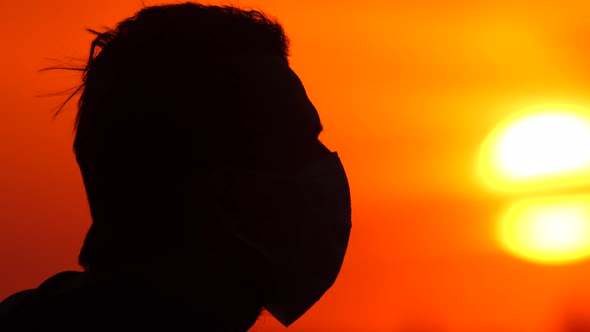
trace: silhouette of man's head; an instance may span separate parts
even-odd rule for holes
[[[155,257],[170,255],[181,258],[182,263],[201,269],[215,270],[208,264],[215,257],[228,264],[217,264],[218,273],[212,272],[218,282],[240,284],[233,279],[241,274],[242,282],[258,292],[254,296],[254,308],[244,319],[249,325],[259,312],[262,303],[264,262],[253,253],[226,236],[214,221],[215,217],[211,207],[209,175],[211,170],[228,165],[265,171],[291,173],[329,152],[317,139],[322,127],[316,110],[307,97],[303,85],[288,64],[289,42],[280,24],[259,11],[244,10],[229,6],[208,6],[192,3],[147,7],[105,32],[90,31],[96,35],[84,73],[82,90],[76,122],[74,149],[86,189],[93,222],[80,253],[79,262],[86,270],[109,271],[126,265],[147,263]]]

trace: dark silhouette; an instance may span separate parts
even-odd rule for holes
[[[318,140],[322,127],[317,111],[308,98],[301,82],[288,65],[288,40],[280,24],[261,12],[228,6],[208,6],[192,3],[146,7],[106,32],[89,31],[96,35],[83,74],[75,128],[74,151],[87,193],[92,222],[80,252],[79,263],[83,270],[57,273],[36,288],[13,294],[0,304],[0,331],[191,331],[247,331],[265,308],[287,327],[310,308],[336,280],[346,250],[350,228],[350,198],[345,174],[337,156]]]

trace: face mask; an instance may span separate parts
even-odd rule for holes
[[[285,326],[290,325],[312,307],[333,284],[340,270],[348,244],[351,227],[351,207],[349,187],[345,171],[336,152],[329,156],[313,163],[294,176],[284,176],[241,169],[224,169],[214,173],[211,178],[220,198],[229,196],[230,206],[219,204],[217,209],[219,218],[225,229],[241,241],[255,249],[265,257],[270,266],[271,293],[264,307]]]

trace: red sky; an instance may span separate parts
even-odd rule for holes
[[[288,331],[488,332],[566,332],[567,317],[578,315],[590,322],[590,261],[564,266],[543,266],[523,261],[500,250],[493,232],[498,216],[510,203],[525,196],[501,194],[484,188],[474,169],[479,146],[494,126],[516,110],[536,104],[567,103],[590,108],[590,24],[587,19],[590,4],[582,1],[534,1],[528,0],[470,1],[424,0],[411,2],[383,0],[354,1],[254,0],[231,3],[262,9],[280,19],[292,41],[292,67],[299,74],[324,123],[323,141],[340,155],[349,175],[353,201],[353,232],[348,253],[339,280],[317,305]],[[69,89],[80,82],[77,73],[37,72],[41,68],[55,64],[50,59],[86,58],[92,36],[83,29],[110,26],[140,10],[141,1],[115,0],[31,0],[0,3],[0,57],[3,71],[0,86],[0,288],[0,299],[18,290],[34,287],[52,274],[67,269],[78,269],[75,258],[91,220],[81,179],[71,148],[75,99],[55,121],[51,113],[67,96],[43,98],[37,96]],[[286,331],[269,315],[253,328],[258,332]],[[145,0],[146,5],[165,3]]]

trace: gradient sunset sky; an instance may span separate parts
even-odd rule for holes
[[[515,201],[548,193],[506,194],[485,187],[475,169],[481,141],[507,116],[530,105],[562,103],[590,107],[590,1],[501,0],[489,1],[444,0],[392,1],[255,0],[226,2],[212,1],[208,4],[232,4],[264,10],[282,23],[292,42],[292,66],[301,78],[324,123],[323,143],[339,154],[347,170],[352,191],[353,229],[348,253],[338,281],[308,313],[287,330],[269,315],[264,315],[252,331],[269,332],[363,331],[368,332],[571,332],[574,319],[590,330],[590,261],[558,266],[534,264],[503,252],[493,233],[500,215]],[[34,287],[53,274],[68,269],[80,270],[76,264],[78,252],[91,221],[81,177],[72,151],[72,129],[77,97],[53,120],[52,113],[68,95],[40,96],[73,88],[81,81],[78,72],[53,71],[40,73],[39,69],[57,64],[55,60],[73,64],[86,59],[92,37],[85,29],[114,25],[142,8],[141,0],[57,0],[1,1],[0,6],[0,57],[2,65],[0,97],[0,299],[19,290]],[[171,3],[145,0],[144,5]]]

